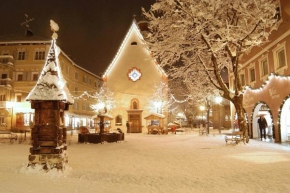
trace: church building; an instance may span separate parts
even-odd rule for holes
[[[146,28],[146,22],[139,22],[138,25],[134,19],[132,24],[117,52],[113,60],[103,75],[103,80],[108,89],[113,92],[116,102],[116,108],[111,111],[109,115],[113,116],[113,120],[111,124],[113,128],[120,128],[124,131],[126,131],[126,122],[128,121],[130,125],[129,133],[146,133],[148,123],[144,118],[152,113],[157,113],[165,115],[167,117],[166,112],[156,106],[154,109],[154,105],[150,104],[148,99],[156,92],[156,86],[162,83],[168,84],[168,80],[167,76],[163,70],[152,56],[144,40],[142,33],[144,27]],[[165,125],[167,121],[165,117]]]

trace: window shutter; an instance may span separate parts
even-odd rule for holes
[[[25,80],[29,81],[33,80],[31,79],[31,75],[32,73],[31,72],[27,72],[27,79]]]
[[[27,80],[26,77],[27,79],[26,75],[27,77],[27,72],[23,72],[23,81],[25,81]]]
[[[15,61],[16,60],[19,59],[17,57],[18,55],[18,51],[14,51],[13,56]]]
[[[25,50],[25,60],[28,60],[29,58],[29,54],[28,50]]]

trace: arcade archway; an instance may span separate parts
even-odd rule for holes
[[[262,102],[258,102],[254,107],[252,113],[252,138],[255,139],[260,139],[260,131],[258,121],[258,120],[262,114],[265,118],[267,122],[268,126],[266,129],[266,132],[267,140],[271,140],[274,139],[274,129],[273,118],[272,113],[269,107],[266,103]]]
[[[280,113],[279,118],[280,118],[279,122],[280,124],[280,128],[281,142],[290,142],[290,108],[290,95],[287,96],[280,108]]]

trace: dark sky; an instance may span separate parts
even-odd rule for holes
[[[0,11],[0,36],[5,35],[24,35],[24,28],[19,24],[25,20],[24,13],[35,19],[30,25],[31,30],[33,31],[35,36],[50,38],[52,33],[49,24],[50,19],[54,20],[60,26],[59,37],[57,42],[64,52],[72,58],[77,64],[98,75],[104,72],[116,53],[132,22],[132,15],[136,13],[137,20],[141,20],[141,6],[148,10],[155,0],[1,0]]]

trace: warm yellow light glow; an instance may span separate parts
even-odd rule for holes
[[[215,98],[215,102],[218,104],[220,104],[222,102],[223,98],[219,96]]]
[[[200,106],[200,110],[203,110],[201,111],[205,110],[205,106]]]

